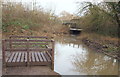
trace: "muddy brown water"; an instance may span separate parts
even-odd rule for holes
[[[105,55],[104,54],[93,51],[89,48],[87,48],[84,44],[83,45],[81,41],[76,39],[76,36],[69,36],[65,37],[60,37],[55,39],[56,43],[55,41],[55,71],[62,75],[118,75],[118,62],[117,60]]]

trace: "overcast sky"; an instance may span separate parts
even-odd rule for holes
[[[93,1],[91,0],[10,0],[16,2],[20,1],[25,2],[33,2],[34,1],[38,4],[36,5],[40,5],[46,10],[50,10],[50,9],[54,11],[56,15],[59,15],[62,11],[66,11],[72,14],[76,13],[78,8],[76,2],[80,1],[78,2],[89,1]]]
[[[57,15],[59,15],[62,11],[66,11],[72,14],[76,13],[78,8],[77,4],[76,3],[76,2],[80,2],[87,1],[88,3],[88,1],[92,2],[95,1],[93,2],[98,1],[102,1],[100,0],[11,0],[9,1],[19,2],[17,1],[27,2],[31,2],[35,1],[38,5],[40,5],[45,9],[51,9],[56,12],[54,13]]]

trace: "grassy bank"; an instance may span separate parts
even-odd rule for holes
[[[62,26],[60,21],[57,16],[56,16],[52,10],[51,11],[47,10],[49,11],[44,10],[42,7],[40,7],[37,9],[32,9],[24,6],[23,4],[19,3],[9,2],[5,2],[7,3],[3,3],[2,12],[2,32],[3,38],[6,38],[10,35],[25,35],[42,36],[47,36],[54,37],[55,35],[59,35],[60,33],[60,35],[65,33],[67,33],[63,31],[66,31],[66,28]]]
[[[120,39],[111,37],[109,36],[105,36],[97,34],[93,33],[95,34],[91,33],[85,33],[81,34],[78,38],[78,39],[83,40],[81,41],[91,49],[95,51],[103,53],[107,55],[115,58],[120,59],[119,52],[120,47],[118,42]]]

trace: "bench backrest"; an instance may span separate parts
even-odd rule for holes
[[[48,39],[48,37],[42,36],[13,36],[13,35],[8,38],[10,39],[7,39],[3,40],[4,44],[4,50],[7,51],[48,51],[52,49],[52,48],[53,47],[49,48],[49,44],[51,47],[52,45],[53,40]]]
[[[23,40],[19,39],[6,39],[2,41],[4,41],[4,45],[5,49],[4,47],[5,51],[48,51],[52,49],[47,47],[49,46],[48,45],[52,44],[53,41],[51,40],[36,40],[22,39]]]
[[[12,35],[8,37],[10,38],[8,39],[48,39],[48,37],[44,36],[20,36]]]

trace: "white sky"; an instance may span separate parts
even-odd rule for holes
[[[72,14],[76,13],[78,8],[76,2],[90,1],[92,2],[93,1],[101,1],[99,0],[11,0],[9,1],[19,2],[17,1],[27,2],[31,2],[35,1],[38,5],[40,5],[45,9],[51,9],[56,12],[54,13],[57,15],[59,15],[62,11],[66,11]]]

